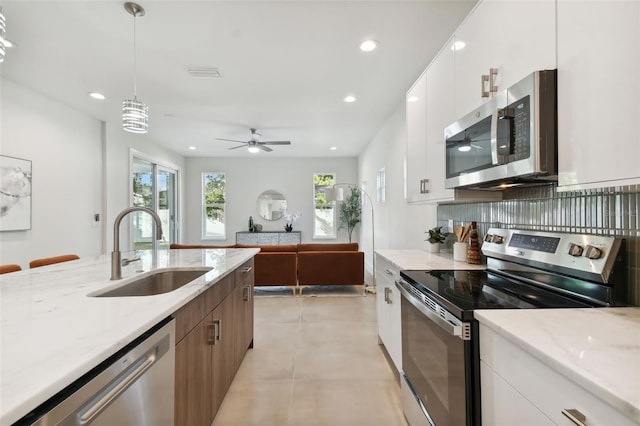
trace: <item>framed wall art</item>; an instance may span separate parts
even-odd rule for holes
[[[27,230],[31,229],[31,206],[32,172],[32,161],[1,155],[0,156],[0,231],[12,231]]]

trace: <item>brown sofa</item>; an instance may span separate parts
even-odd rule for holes
[[[362,285],[364,295],[364,253],[358,250],[358,243],[349,243],[347,244],[299,244],[297,253],[298,269],[298,281],[300,295],[306,286],[313,285]]]
[[[228,246],[196,245],[179,244],[173,243],[169,248],[174,249],[239,248],[260,248],[260,252],[254,257],[254,264],[255,286],[290,286],[294,296],[299,285],[301,295],[305,287],[311,285],[362,285],[364,295],[364,253],[358,250],[358,243],[338,244],[255,245],[243,245],[239,244]]]

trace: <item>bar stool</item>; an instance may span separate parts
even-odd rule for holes
[[[21,271],[23,269],[17,264],[3,264],[5,265],[0,265],[0,274],[3,274],[13,272]]]
[[[78,255],[72,254],[68,254],[64,255],[56,256],[53,257],[43,258],[32,260],[29,264],[30,268],[35,268],[63,262],[80,259]]]

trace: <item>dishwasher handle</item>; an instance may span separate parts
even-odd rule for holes
[[[137,360],[112,383],[102,389],[83,406],[79,409],[78,416],[79,424],[86,424],[90,422],[105,409],[121,394],[125,391],[142,375],[150,368],[154,365],[158,357],[159,345],[158,345]]]

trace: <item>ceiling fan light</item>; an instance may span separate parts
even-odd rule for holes
[[[248,148],[248,152],[253,153],[259,153],[260,150],[261,149],[256,146],[249,146]]]
[[[467,144],[457,147],[460,152],[467,152],[471,150],[471,146]]]
[[[122,112],[123,122],[123,130],[134,133],[148,133],[148,106],[145,104],[139,101],[134,96],[134,100],[127,100],[123,101],[123,108]]]

